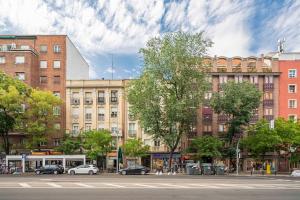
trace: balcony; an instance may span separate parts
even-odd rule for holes
[[[72,98],[71,100],[71,104],[74,105],[79,105],[80,103],[80,99],[78,98]]]
[[[77,114],[73,114],[72,117],[72,119],[79,119],[79,115]]]
[[[110,101],[111,99],[111,104],[117,104],[118,102],[118,97],[111,97]]]
[[[247,72],[257,72],[257,70],[255,66],[253,67],[249,67],[247,68]]]
[[[266,106],[273,106],[274,104],[274,100],[272,99],[267,99],[263,100],[263,105]]]
[[[128,136],[132,138],[136,138],[137,135],[137,131],[135,130],[128,130]]]
[[[149,149],[153,152],[167,152],[168,150],[168,148],[164,146],[153,146]]]
[[[272,68],[268,66],[262,66],[262,72],[268,73],[272,72]]]
[[[268,120],[269,121],[273,120],[274,118],[274,116],[272,115],[264,115],[264,119]]]
[[[202,108],[202,112],[205,116],[207,114],[208,115],[212,115],[213,111],[212,108],[208,107],[204,107]]]
[[[273,90],[274,88],[274,84],[272,83],[264,83],[264,90]]]
[[[250,123],[255,123],[259,120],[259,116],[256,114],[254,115],[252,115],[250,119]]]
[[[98,97],[98,104],[103,105],[105,104],[105,97]]]
[[[92,98],[88,97],[86,98],[85,99],[85,105],[92,105],[93,103],[93,102]]]
[[[228,117],[225,115],[218,115],[218,123],[224,123],[228,122]]]
[[[206,136],[212,136],[212,131],[203,131],[203,134],[201,135]]]
[[[189,139],[197,137],[197,132],[196,131],[192,131],[188,133],[187,136]]]
[[[203,122],[212,122],[212,114],[203,114]]]

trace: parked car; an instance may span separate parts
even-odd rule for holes
[[[62,166],[56,165],[46,165],[43,167],[41,167],[35,170],[35,174],[39,175],[40,174],[63,174],[64,172],[64,168]]]
[[[122,169],[119,170],[119,173],[123,175],[144,175],[150,172],[150,169],[146,167],[139,165],[132,165],[134,166],[130,166],[126,168]]]
[[[75,167],[68,170],[68,174],[72,175],[79,174],[87,174],[91,175],[96,174],[99,172],[98,166],[97,168],[95,165],[81,165],[76,167]]]
[[[296,177],[300,177],[300,170],[294,170],[291,174],[291,176]]]

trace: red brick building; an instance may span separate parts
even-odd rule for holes
[[[11,76],[16,77],[33,87],[53,92],[53,94],[60,97],[65,102],[66,96],[65,89],[66,80],[72,80],[89,79],[89,66],[69,38],[65,35],[2,35],[0,38],[0,70]],[[65,103],[61,107],[57,114],[59,117],[55,125],[59,130],[51,136],[46,144],[42,144],[45,149],[57,146],[60,142],[60,138],[64,135],[66,124]],[[21,135],[16,135],[12,138],[12,142],[16,149],[20,148],[21,149],[24,142]]]

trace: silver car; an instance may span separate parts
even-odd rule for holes
[[[91,175],[96,174],[100,171],[99,170],[95,165],[82,165],[75,167],[68,170],[68,174],[72,175],[79,174],[87,174]]]
[[[296,177],[300,177],[300,170],[294,170],[291,174],[291,176]]]

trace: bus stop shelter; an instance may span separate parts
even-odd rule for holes
[[[85,166],[86,162],[86,156],[84,155],[28,155],[22,154],[24,155],[7,155],[5,159],[6,159],[6,166],[10,165],[9,164],[9,161],[21,161],[22,163],[22,171],[24,174],[25,170],[25,161],[42,161],[42,166],[45,166],[47,160],[61,160],[62,162],[63,168],[66,169],[66,161],[82,161]]]

